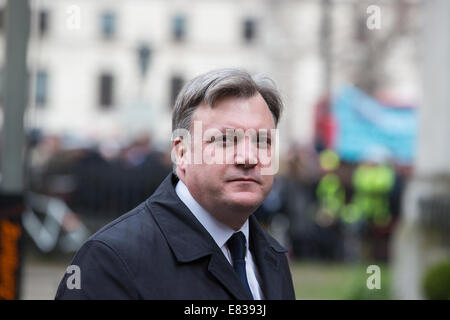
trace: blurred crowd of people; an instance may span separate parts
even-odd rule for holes
[[[280,172],[276,176],[271,193],[255,214],[261,223],[290,250],[292,257],[304,259],[351,261],[359,259],[370,259],[387,260],[389,256],[389,240],[401,211],[401,197],[404,181],[409,173],[408,169],[381,159],[375,159],[361,163],[346,163],[332,150],[319,148],[313,145],[302,145],[293,143],[281,158]],[[128,143],[121,146],[117,141],[98,142],[31,132],[28,151],[29,189],[34,192],[58,197],[64,200],[81,219],[88,220],[93,218],[110,220],[128,211],[149,197],[172,169],[170,150],[159,150],[152,145],[151,136],[146,133],[137,136]]]
[[[257,213],[266,225],[271,225],[278,231],[280,223],[284,225],[285,235],[281,240],[291,250],[293,257],[309,259],[351,261],[362,259],[370,259],[386,261],[389,259],[389,242],[401,212],[401,203],[403,186],[410,172],[410,167],[397,164],[386,158],[373,158],[363,162],[353,163],[343,161],[335,151],[311,145],[292,144],[283,160],[284,165],[280,173],[276,178],[276,182],[272,192],[277,194],[268,197]],[[280,214],[284,215],[284,219],[278,218]]]
[[[30,140],[31,147],[29,157],[29,186],[32,191],[62,198],[76,213],[85,218],[93,217],[110,219],[124,213],[149,197],[171,170],[170,154],[164,150],[158,150],[152,146],[151,136],[146,133],[138,135],[127,143],[122,145],[118,142],[111,140],[99,142],[91,139],[83,139],[72,137],[62,137],[54,135],[44,136],[34,135]]]

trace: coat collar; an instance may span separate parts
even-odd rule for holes
[[[246,292],[224,255],[211,236],[180,199],[175,192],[175,188],[178,178],[174,173],[170,173],[151,197],[147,199],[146,204],[161,230],[178,262],[188,263],[206,256],[211,255],[208,270],[238,299],[249,299]],[[280,283],[276,280],[276,276],[282,254],[287,251],[265,233],[253,215],[249,219],[250,227],[250,247],[255,257],[256,263],[262,279],[262,288],[266,299],[275,299]]]

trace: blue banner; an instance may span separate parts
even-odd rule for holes
[[[384,161],[388,159],[407,164],[411,163],[414,157],[416,140],[417,120],[416,110],[411,108],[395,108],[384,105],[353,86],[349,86],[340,91],[333,100],[332,109],[337,124],[335,144],[335,149],[343,160],[352,162],[367,161]]]

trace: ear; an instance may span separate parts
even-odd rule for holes
[[[177,168],[177,172],[180,171],[184,173],[185,172],[188,161],[189,151],[187,148],[187,144],[186,143],[183,139],[183,137],[176,137],[173,142],[173,146],[176,164]]]

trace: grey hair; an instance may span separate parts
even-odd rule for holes
[[[172,133],[177,129],[183,129],[190,130],[192,123],[192,116],[198,106],[204,103],[212,107],[222,98],[230,97],[249,98],[253,96],[257,93],[261,95],[267,104],[273,116],[276,125],[278,124],[283,108],[282,100],[273,80],[266,76],[262,75],[252,76],[245,71],[231,68],[213,70],[198,76],[187,83],[182,89],[178,95],[174,107],[172,118]]]

